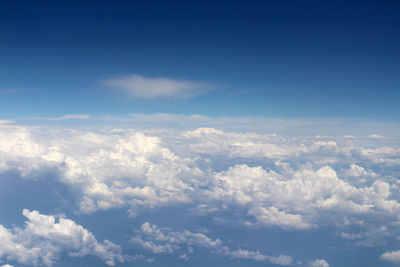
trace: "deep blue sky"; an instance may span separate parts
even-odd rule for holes
[[[2,1],[0,8],[0,107],[1,119],[35,116],[57,116],[74,113],[125,115],[131,113],[178,113],[214,116],[255,116],[301,118],[329,117],[398,120],[400,111],[400,4],[396,1],[217,1],[181,1],[91,1]],[[103,83],[107,79],[135,73],[145,77],[160,77],[217,84],[215,91],[190,99],[164,99],[152,100],[126,99]]]

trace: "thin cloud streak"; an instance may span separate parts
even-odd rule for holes
[[[196,81],[178,80],[163,77],[149,78],[134,74],[132,75],[113,78],[106,80],[105,84],[109,86],[123,91],[133,98],[145,99],[172,98],[185,99],[192,98],[205,93],[211,90],[215,89],[215,85]]]

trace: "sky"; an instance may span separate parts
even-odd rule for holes
[[[397,1],[2,1],[0,5],[0,267],[35,266],[214,266],[383,267],[400,266],[400,5]]]
[[[252,1],[245,3],[238,1],[197,2],[177,1],[119,1],[113,4],[108,1],[37,1],[4,1],[0,13],[0,45],[1,113],[8,117],[47,116],[80,113],[99,114],[162,113],[197,114],[212,116],[258,116],[292,118],[339,117],[397,120],[399,116],[399,74],[400,20],[398,14],[400,6],[396,1],[271,1]],[[190,87],[193,93],[183,93],[179,90],[169,95],[154,96],[156,100],[128,94],[118,86],[113,87],[108,81],[121,78],[136,75],[152,80],[159,78],[191,82],[199,86]],[[187,101],[176,101],[184,96]]]

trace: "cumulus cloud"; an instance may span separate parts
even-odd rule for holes
[[[339,178],[335,170],[329,166],[325,166],[315,169],[310,166],[303,166],[297,171],[283,168],[281,173],[272,170],[267,171],[260,167],[250,167],[246,165],[236,165],[225,171],[215,173],[210,188],[206,193],[212,198],[232,207],[239,206],[248,210],[248,214],[254,216],[258,224],[267,225],[274,225],[286,228],[306,229],[314,227],[318,224],[324,224],[324,218],[327,212],[338,213],[352,217],[356,214],[369,214],[383,211],[396,220],[396,214],[400,211],[400,205],[397,201],[390,199],[390,184],[380,180],[374,181],[371,186],[363,187],[357,187]]]
[[[227,132],[210,128],[201,128],[191,131],[155,131],[144,133],[133,130],[84,131],[61,129],[35,128],[3,126],[0,130],[0,172],[16,171],[26,178],[36,178],[42,169],[55,169],[55,180],[73,188],[77,195],[79,213],[88,213],[118,207],[126,207],[132,216],[138,215],[141,209],[186,203],[205,208],[190,209],[199,214],[217,213],[225,207],[244,211],[239,216],[248,216],[249,224],[304,230],[327,224],[347,224],[361,220],[363,216],[378,214],[385,220],[396,220],[400,207],[398,196],[399,187],[391,174],[391,169],[395,173],[400,153],[398,147],[372,147],[364,140],[358,143],[356,139],[351,141],[331,138],[287,137],[274,134],[260,134]]]
[[[136,244],[142,248],[157,254],[164,253],[180,253],[180,258],[187,261],[189,258],[188,254],[194,253],[193,247],[205,248],[218,255],[227,256],[234,259],[245,259],[259,261],[267,261],[275,264],[284,265],[290,265],[292,262],[292,257],[285,255],[280,255],[276,257],[265,255],[257,251],[252,251],[240,249],[233,250],[222,244],[222,242],[219,238],[214,240],[202,233],[196,233],[186,230],[179,232],[173,231],[167,228],[161,228],[147,222],[143,224],[138,232],[136,237],[131,238],[131,242]]]
[[[308,231],[326,226],[345,241],[357,245],[370,246],[388,239],[397,230],[400,210],[400,186],[398,182],[398,167],[400,163],[400,149],[395,139],[377,139],[365,137],[345,138],[341,136],[291,136],[269,133],[261,134],[230,131],[206,127],[188,130],[166,129],[141,131],[130,129],[95,129],[85,130],[39,127],[26,127],[15,125],[3,125],[0,129],[0,174],[8,172],[17,173],[25,179],[52,179],[64,186],[72,189],[77,205],[72,207],[78,214],[118,208],[126,209],[130,216],[140,216],[144,211],[165,206],[182,206],[179,212],[189,216],[212,216],[221,222],[234,221],[241,227],[256,228],[278,228],[283,231],[287,230]],[[2,228],[1,232],[11,247],[1,255],[11,261],[18,261],[17,255],[24,255],[19,261],[31,264],[52,264],[63,250],[74,256],[94,255],[110,263],[119,261],[120,249],[107,241],[97,242],[88,231],[72,222],[66,223],[66,219],[50,216],[54,221],[47,223],[49,216],[27,211],[28,225],[22,230]],[[144,223],[138,235],[132,238],[132,242],[144,249],[157,254],[175,254],[183,260],[191,259],[191,250],[197,247],[207,250],[217,255],[238,259],[248,259],[289,265],[292,260],[287,256],[268,256],[256,250],[234,249],[217,239],[213,239],[203,233],[184,231],[174,231]],[[86,244],[73,234],[62,242],[57,238],[60,234],[55,225],[73,225],[74,231],[90,237]],[[385,260],[396,259],[395,251],[383,254],[381,258]],[[36,231],[38,225],[45,225],[54,230]],[[102,256],[101,251],[114,251],[111,257]],[[43,170],[52,170],[51,176],[42,177]],[[31,240],[19,247],[19,238]],[[36,248],[42,246],[46,249],[39,252]],[[35,218],[42,218],[38,224]],[[323,265],[323,259],[316,262]]]
[[[396,250],[398,251],[391,251],[383,253],[380,257],[380,259],[388,261],[396,264],[400,264],[400,250]]]
[[[311,262],[310,262],[309,266],[312,267],[329,267],[329,264],[323,259],[317,259],[315,260]]]
[[[149,99],[162,98],[191,98],[205,93],[214,88],[210,84],[194,81],[178,80],[167,78],[148,78],[135,74],[132,75],[109,79],[106,82],[107,85],[124,91],[133,98]]]
[[[107,240],[100,243],[96,239],[93,234],[73,221],[65,218],[41,214],[37,211],[31,211],[24,209],[23,214],[27,219],[24,229],[15,227],[9,230],[0,224],[0,258],[5,258],[10,261],[14,261],[26,265],[45,265],[50,266],[54,264],[62,252],[66,251],[70,257],[82,257],[89,255],[98,257],[108,265],[113,265],[117,262],[123,262],[124,259],[119,246]]]
[[[72,186],[77,186],[81,193],[79,200],[80,212],[89,213],[101,209],[108,209],[113,207],[130,206],[133,214],[136,208],[142,206],[151,207],[176,203],[190,202],[190,195],[195,189],[198,179],[202,175],[202,171],[196,167],[191,159],[179,157],[162,145],[159,138],[149,136],[133,131],[129,131],[124,135],[117,133],[99,134],[101,133],[67,131],[62,133],[52,140],[39,138],[43,134],[49,134],[38,129],[30,130],[26,128],[8,128],[0,132],[0,152],[2,156],[0,162],[0,172],[15,169],[25,176],[29,174],[33,177],[35,172],[45,168],[52,168],[57,170],[60,182]]]

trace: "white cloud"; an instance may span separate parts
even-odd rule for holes
[[[51,127],[27,127],[15,125],[2,125],[0,129],[0,174],[7,172],[17,173],[27,179],[51,179],[73,190],[77,206],[72,208],[78,213],[88,213],[121,207],[127,210],[131,216],[139,215],[146,209],[154,209],[162,206],[183,205],[181,212],[189,216],[213,216],[219,223],[235,222],[237,226],[250,228],[275,227],[305,231],[318,227],[329,226],[333,233],[342,237],[343,241],[358,246],[372,246],[378,243],[382,244],[397,231],[400,209],[400,185],[398,181],[398,167],[400,163],[400,150],[396,138],[378,139],[362,137],[346,138],[339,136],[290,136],[270,133],[262,134],[229,131],[207,127],[196,128],[188,130],[164,129],[140,131],[129,129],[94,129],[82,130]],[[204,234],[189,232],[176,232],[156,227],[161,232],[150,238],[143,227],[142,234],[131,240],[141,247],[154,253],[175,253],[184,260],[190,259],[190,247],[201,247],[220,255],[236,258],[285,263],[289,262],[287,256],[271,257],[260,252],[227,247],[218,239],[212,239]],[[60,220],[49,224],[48,230],[36,232],[28,226],[22,230],[2,228],[1,232],[12,245],[2,257],[33,263],[54,262],[62,250],[72,251],[87,246],[73,236],[63,243],[56,238],[59,233],[51,225],[63,224]],[[41,240],[40,244],[34,243],[18,247],[17,237],[28,230]],[[204,117],[192,117],[194,123],[203,120],[205,127],[211,119]],[[105,241],[100,244],[117,254],[118,249]],[[384,253],[382,259],[396,258],[397,251]],[[35,216],[27,214],[32,225],[46,225],[42,222],[34,224]],[[87,253],[101,257],[92,245]],[[167,120],[178,121],[167,116],[159,115],[156,120]],[[52,170],[52,176],[42,176],[46,170]],[[39,252],[34,249],[43,246],[47,253]]]
[[[396,264],[400,264],[400,250],[396,251],[392,251],[383,253],[380,257],[380,259],[388,261]]]
[[[184,260],[188,260],[189,258],[188,254],[193,253],[193,247],[197,247],[209,249],[213,253],[218,255],[227,256],[234,259],[245,259],[259,261],[267,261],[281,265],[289,265],[293,262],[291,256],[282,255],[275,257],[262,254],[258,251],[252,251],[240,249],[233,250],[222,244],[222,240],[218,239],[213,240],[204,234],[202,233],[194,233],[187,230],[180,232],[176,232],[166,228],[160,228],[147,222],[142,225],[140,231],[137,231],[137,236],[132,238],[131,242],[136,244],[142,248],[157,254],[162,253],[167,253],[171,254],[177,252],[182,253],[182,249],[187,251],[179,257]]]
[[[106,85],[123,90],[129,95],[134,98],[150,99],[161,98],[191,98],[204,93],[214,88],[209,84],[194,81],[178,80],[167,78],[148,78],[135,74],[133,75],[110,79],[106,81]]]
[[[9,120],[0,120],[0,125],[10,124],[15,123],[15,121]]]
[[[351,240],[358,239],[362,238],[362,235],[360,234],[356,234],[350,233],[342,232],[341,231],[340,236],[343,238]]]
[[[364,168],[355,164],[351,164],[350,167],[350,169],[346,171],[346,173],[348,176],[361,177],[366,177],[370,176],[374,177],[378,175],[377,174],[369,170],[368,171]]]
[[[381,138],[385,138],[385,136],[383,136],[376,134],[372,134],[367,137],[374,138],[379,138],[377,139]]]
[[[59,117],[53,118],[53,120],[64,120],[77,119],[81,120],[79,119],[90,119],[91,117],[90,115],[84,114],[69,114]]]
[[[53,265],[63,251],[67,252],[70,257],[83,257],[87,255],[91,255],[101,258],[107,265],[113,265],[118,261],[123,263],[124,259],[119,246],[107,240],[101,243],[97,241],[93,234],[73,221],[62,217],[57,218],[51,215],[45,215],[41,214],[37,211],[31,211],[24,209],[22,214],[28,219],[24,229],[16,228],[8,229],[0,224],[0,257],[26,265],[45,265],[49,266]]]
[[[149,131],[144,133],[129,129],[103,130],[73,130],[49,128],[5,126],[0,128],[0,172],[16,171],[26,178],[39,179],[41,170],[53,169],[57,175],[51,178],[75,189],[79,212],[88,213],[118,207],[126,207],[132,216],[138,215],[143,208],[153,208],[168,205],[188,204],[195,205],[188,212],[200,215],[217,214],[223,209],[238,210],[238,219],[246,215],[246,225],[269,226],[302,230],[325,225],[346,225],[359,222],[363,217],[378,214],[382,221],[395,221],[400,210],[399,187],[391,172],[395,173],[400,151],[396,146],[374,147],[364,139],[344,140],[339,137],[290,137],[272,134],[235,133],[209,128],[201,128],[190,131]]]
[[[390,199],[390,184],[377,180],[369,187],[356,187],[339,178],[334,170],[327,165],[315,170],[310,166],[303,166],[297,171],[283,168],[281,174],[274,171],[267,171],[260,167],[250,167],[246,165],[235,165],[226,171],[216,172],[211,186],[207,193],[211,199],[216,199],[224,204],[232,207],[239,206],[248,209],[248,214],[254,216],[258,224],[279,226],[285,228],[309,229],[322,222],[325,215],[319,216],[328,212],[337,212],[354,217],[350,214],[366,214],[384,211],[394,219],[400,210],[400,204],[396,201]]]
[[[329,264],[323,259],[317,259],[315,260],[311,262],[310,262],[309,266],[312,267],[329,267]]]
[[[32,117],[26,118],[30,120],[47,121],[56,121],[75,120],[87,120],[91,118],[92,118],[92,116],[87,114],[67,114],[62,116],[56,117]]]

